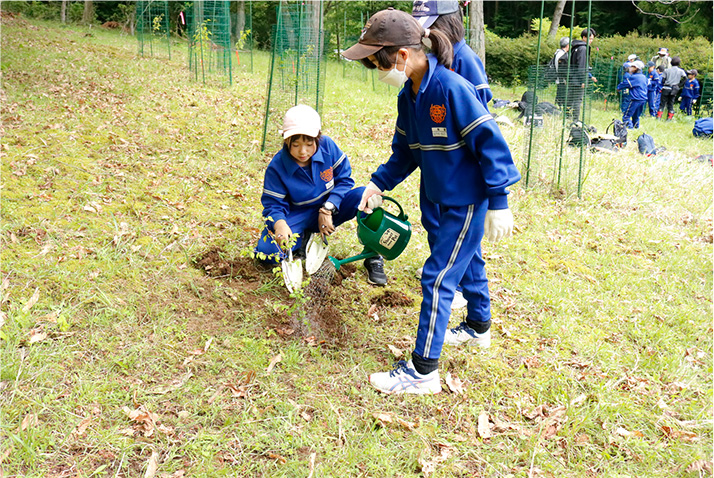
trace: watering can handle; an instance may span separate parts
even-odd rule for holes
[[[408,221],[408,216],[404,212],[402,207],[397,201],[392,198],[388,196],[382,196],[382,199],[394,203],[399,209],[399,214],[398,218],[401,220]],[[358,225],[362,225],[362,216],[369,216],[362,211],[358,211],[357,215],[357,219]]]

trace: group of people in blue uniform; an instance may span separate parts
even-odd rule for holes
[[[622,92],[621,99],[621,110],[623,114],[623,121],[628,128],[639,128],[639,119],[647,104],[650,116],[662,119],[665,108],[667,112],[667,120],[672,120],[674,113],[674,105],[681,92],[680,110],[687,115],[691,115],[693,106],[696,102],[700,94],[700,85],[696,78],[699,72],[695,69],[685,71],[680,67],[681,59],[677,56],[669,58],[669,52],[667,48],[660,48],[657,54],[645,65],[636,54],[630,55],[622,68],[622,79],[616,88]]]
[[[366,68],[378,70],[380,81],[401,88],[397,101],[398,114],[389,159],[374,171],[367,186],[354,188],[349,161],[333,141],[320,132],[319,117],[312,116],[312,128],[297,127],[286,114],[283,136],[285,143],[266,170],[262,200],[266,222],[257,250],[268,260],[278,261],[288,247],[299,249],[301,241],[288,241],[289,236],[308,233],[331,234],[336,226],[356,216],[358,210],[368,214],[381,205],[382,193],[392,190],[418,169],[420,176],[420,208],[430,250],[421,274],[422,300],[414,349],[409,360],[398,362],[392,370],[370,374],[369,384],[385,393],[431,394],[441,391],[438,363],[444,345],[489,347],[490,341],[491,312],[488,285],[480,245],[483,238],[495,242],[513,233],[513,217],[508,204],[508,187],[521,179],[508,146],[486,105],[492,96],[482,62],[464,40],[462,13],[457,0],[414,0],[412,14],[390,8],[374,14],[365,24],[358,42],[342,53],[348,59],[361,62]],[[467,301],[465,320],[450,329],[451,304],[458,287]],[[310,117],[305,105],[297,114]]]

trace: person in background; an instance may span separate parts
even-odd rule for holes
[[[659,49],[657,54],[652,57],[650,61],[655,62],[655,68],[659,68],[661,66],[665,67],[661,70],[663,71],[672,66],[671,62],[672,58],[669,56],[669,52],[668,48],[663,47]]]
[[[639,128],[639,119],[647,100],[647,80],[641,71],[645,68],[643,62],[639,60],[636,60],[631,63],[629,75],[617,86],[617,90],[630,89],[630,101],[628,105],[628,109],[624,112],[622,121],[625,123],[628,129]]]
[[[463,18],[458,0],[414,0],[412,10],[412,16],[420,23],[423,28],[441,31],[449,38],[453,48],[453,57],[451,69],[474,85],[483,105],[488,109],[488,104],[493,97],[482,60],[465,41],[465,32]]]
[[[556,88],[555,104],[565,110],[567,98],[567,83],[569,56],[570,44],[570,37],[562,37],[559,42],[560,47],[554,54],[552,62],[555,69],[556,79],[555,78]]]
[[[637,55],[631,54],[623,65],[621,71],[621,77],[618,83],[621,83],[627,79],[630,75],[630,67],[635,60],[637,60]],[[621,112],[624,116],[627,111],[628,111],[630,103],[630,95],[629,90],[630,89],[626,88],[621,91]]]
[[[488,104],[493,97],[482,61],[465,41],[465,32],[462,14],[458,0],[414,0],[412,10],[412,15],[423,28],[440,31],[447,36],[453,47],[453,57],[451,69],[473,85],[483,106],[488,110]],[[435,225],[425,224],[425,221],[434,220],[438,217],[438,207],[434,204],[430,204],[423,187],[424,182],[423,177],[420,183],[420,210],[432,209],[430,213],[422,214],[421,222],[427,232],[436,230]],[[456,290],[451,308],[460,309],[468,305],[460,285]],[[421,279],[424,267],[417,269],[417,276]],[[428,236],[429,245],[435,241],[434,237]]]
[[[363,188],[355,188],[349,160],[331,138],[322,134],[320,115],[308,105],[297,105],[286,112],[281,133],[284,141],[282,149],[271,160],[265,172],[263,193],[261,197],[265,226],[255,251],[256,257],[266,264],[275,264],[285,257],[285,250],[291,246],[293,251],[304,250],[309,235],[315,233],[331,235],[339,225],[354,218],[363,192]],[[383,269],[383,257],[377,256],[364,261],[369,283],[384,286],[388,281]],[[296,241],[291,240],[292,235],[299,235]]]
[[[667,122],[673,119],[674,113],[674,103],[679,94],[682,82],[687,76],[685,71],[679,67],[680,63],[680,58],[676,56],[671,59],[672,66],[664,71],[662,82],[663,83],[661,95],[661,100],[657,115],[657,119],[661,119],[665,108],[668,110]]]
[[[576,40],[571,43],[570,63],[571,73],[570,71],[569,113],[575,120],[579,120],[581,108],[585,93],[586,81],[588,78],[594,82],[597,82],[597,78],[592,75],[589,70],[588,59],[588,49],[592,44],[596,35],[595,29],[584,29],[581,33],[581,40]]]
[[[661,76],[655,66],[655,62],[649,61],[646,66],[648,70],[647,83],[647,102],[650,116],[657,117],[657,113],[659,105],[659,97],[661,89]]]
[[[687,76],[688,78],[683,87],[681,97],[680,108],[686,115],[691,116],[692,114],[692,107],[696,102],[700,94],[700,86],[696,77],[699,72],[695,69],[687,71]]]
[[[397,99],[397,115],[391,157],[373,173],[361,199],[359,209],[368,213],[380,205],[382,192],[394,189],[419,167],[426,197],[431,202],[422,214],[429,214],[433,203],[438,207],[438,217],[425,224],[435,224],[438,230],[428,232],[435,240],[430,244],[430,254],[424,265],[422,280],[422,300],[415,346],[410,360],[398,362],[392,371],[370,374],[369,381],[372,386],[385,393],[431,394],[440,392],[439,359],[444,345],[489,347],[491,340],[491,312],[487,278],[481,251],[481,238],[497,241],[512,234],[513,216],[508,206],[508,187],[521,179],[508,146],[492,116],[483,105],[473,84],[449,69],[453,58],[452,44],[442,31],[425,29],[410,15],[390,7],[373,15],[367,22],[357,43],[342,53],[348,59],[361,62],[368,69],[378,69],[380,81],[402,88]],[[450,306],[459,282],[468,301],[466,319],[457,327],[449,329]],[[432,55],[424,52],[425,39],[429,42]]]

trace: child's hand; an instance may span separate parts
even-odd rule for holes
[[[331,235],[335,230],[332,218],[332,213],[326,210],[321,209],[318,216],[319,232],[324,235]],[[323,214],[323,210],[325,211]]]
[[[274,225],[275,238],[277,243],[282,248],[292,235],[292,232],[286,221],[282,220],[278,220]]]
[[[501,239],[510,236],[512,233],[514,225],[514,221],[512,213],[509,209],[502,209],[498,210],[488,210],[486,214],[484,226],[484,236],[491,242],[497,242]]]
[[[359,211],[363,211],[368,214],[372,213],[374,209],[380,207],[382,204],[382,196],[383,192],[373,183],[371,182],[365,187],[358,209]]]

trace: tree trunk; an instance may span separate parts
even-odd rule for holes
[[[555,38],[565,6],[567,0],[558,0],[552,20],[551,27],[548,35],[551,39]]]
[[[93,22],[94,18],[93,0],[85,0],[84,5],[84,9],[82,19],[82,23],[86,24],[90,24]]]
[[[470,46],[481,59],[485,66],[485,32],[483,6],[483,0],[475,0],[470,3]]]
[[[240,0],[237,4],[237,11],[235,33],[235,37],[240,41],[242,33],[245,29],[246,20],[245,11],[245,2]]]
[[[62,0],[61,5],[60,18],[61,16],[61,23],[65,24],[66,22],[66,12],[67,0]]]

